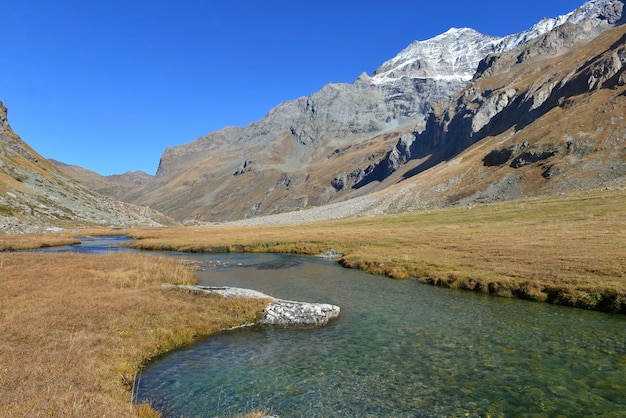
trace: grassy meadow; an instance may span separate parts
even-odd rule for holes
[[[265,305],[265,301],[194,295],[160,288],[163,283],[189,284],[196,281],[195,276],[176,261],[165,257],[118,253],[103,255],[86,255],[70,253],[0,253],[0,331],[3,337],[0,342],[0,417],[48,416],[79,417],[109,416],[122,417],[142,416],[147,417],[159,416],[149,406],[131,406],[132,387],[137,373],[146,362],[167,351],[227,328],[253,322]]]
[[[422,282],[453,288],[473,290],[506,297],[513,296],[538,301],[625,314],[626,310],[626,192],[616,191],[580,192],[568,195],[511,201],[497,204],[456,207],[447,209],[407,213],[400,215],[360,218],[287,226],[215,226],[145,229],[128,231],[129,235],[137,239],[131,246],[141,249],[201,252],[217,252],[236,251],[317,254],[331,248],[345,255],[338,261],[344,266],[399,279],[418,277]]]
[[[341,265],[399,279],[415,276],[423,282],[442,286],[626,314],[626,193],[622,191],[597,191],[484,205],[415,212],[392,216],[360,218],[287,226],[197,226],[137,229],[123,231],[97,230],[62,234],[0,235],[0,249],[11,250],[73,243],[79,235],[124,233],[137,239],[129,245],[139,249],[199,252],[273,252],[315,254],[331,249],[342,253]],[[194,283],[194,275],[174,259],[138,254],[85,255],[69,253],[0,253],[0,372],[0,416],[14,417],[31,416],[158,416],[147,406],[131,406],[132,389],[136,374],[144,364],[162,353],[224,329],[253,321],[264,307],[264,301],[202,296],[161,289],[162,283]]]
[[[80,242],[72,234],[66,233],[42,233],[38,234],[30,234],[0,235],[0,252],[25,250],[29,249],[68,245],[72,244],[76,244]]]

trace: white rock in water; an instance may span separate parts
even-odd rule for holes
[[[277,299],[256,290],[224,286],[196,286],[174,285],[164,285],[163,287],[169,289],[176,289],[221,295],[225,297],[236,297],[266,299],[270,300],[263,317],[258,323],[262,325],[273,325],[289,327],[308,326],[322,326],[339,317],[340,311],[340,307],[329,304],[301,302]]]

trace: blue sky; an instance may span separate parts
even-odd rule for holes
[[[582,5],[584,1],[544,1],[506,2],[499,0],[475,2],[453,1],[361,0],[357,1],[237,0],[0,0],[0,99],[8,108],[11,127],[42,156],[81,166],[105,175],[142,170],[154,175],[164,148],[186,143],[225,126],[244,126],[261,118],[280,102],[311,94],[330,82],[352,82],[363,72],[370,73],[415,40],[425,40],[454,27],[471,27],[486,34],[501,36],[527,29],[542,18],[564,14]]]

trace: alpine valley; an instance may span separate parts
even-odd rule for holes
[[[155,177],[139,172],[103,177],[82,168],[48,161],[37,155],[13,133],[3,119],[1,172],[10,178],[0,191],[0,216],[6,225],[23,223],[65,227],[68,218],[94,221],[95,210],[120,213],[112,199],[127,202],[121,224],[155,222],[165,224],[168,216],[181,223],[198,224],[210,222],[287,223],[388,213],[499,201],[517,198],[558,194],[577,189],[623,188],[626,182],[626,72],[626,27],[622,0],[594,0],[566,15],[540,21],[527,31],[501,38],[485,35],[468,28],[454,28],[427,41],[416,41],[370,74],[363,73],[351,84],[328,84],[313,95],[283,102],[269,111],[265,117],[244,127],[227,127],[182,145],[165,149]],[[58,194],[70,196],[74,206],[58,206]],[[47,199],[33,197],[36,188],[46,186]],[[51,213],[56,206],[63,215]],[[167,215],[160,218],[152,209]]]
[[[46,160],[23,141],[11,128],[8,122],[6,108],[0,101],[0,231],[7,233],[23,233],[47,231],[59,231],[67,228],[145,226],[172,225],[173,220],[149,208],[137,206],[104,196],[89,189],[57,168],[52,161]]]

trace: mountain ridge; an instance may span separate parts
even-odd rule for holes
[[[540,21],[526,31],[504,37],[491,37],[467,28],[452,29],[432,39],[448,42],[438,44],[432,40],[414,42],[369,75],[363,74],[351,84],[329,84],[309,96],[283,102],[269,111],[265,117],[244,127],[228,127],[199,138],[194,142],[165,149],[155,178],[140,187],[130,187],[119,196],[125,200],[156,208],[182,221],[192,222],[232,220],[286,212],[358,199],[414,177],[450,160],[479,141],[506,133],[505,115],[514,116],[513,102],[527,120],[514,119],[519,123],[532,125],[532,115],[541,116],[535,109],[552,94],[547,87],[505,88],[507,83],[522,83],[530,78],[521,75],[515,82],[504,76],[509,71],[541,72],[543,62],[568,53],[580,43],[590,42],[601,33],[624,22],[622,1],[593,0],[565,15]],[[455,199],[449,196],[432,206],[472,202],[464,197]],[[508,175],[501,183],[515,189],[522,186]],[[532,96],[535,108],[517,94],[523,90]],[[530,160],[542,154],[529,143]],[[569,73],[554,75],[548,77],[570,77]],[[488,79],[492,84],[487,88],[481,85]],[[502,196],[520,195],[509,191]],[[494,188],[486,185],[485,193]],[[457,189],[456,195],[467,193]],[[450,140],[452,131],[457,139]],[[552,180],[559,178],[555,171]]]
[[[559,104],[554,101],[584,93],[606,81],[601,75],[590,75],[599,79],[593,81],[588,77],[586,85],[584,80],[574,87],[568,78],[573,75],[552,76],[556,81],[547,85],[535,86],[536,91],[527,91],[528,96],[520,98],[517,89],[510,87],[517,80],[508,80],[509,87],[496,90],[479,88],[481,80],[500,72],[506,73],[532,57],[555,57],[565,53],[573,47],[595,35],[596,31],[594,27],[588,27],[583,30],[572,30],[572,25],[566,22],[542,36],[536,38],[522,53],[513,50],[502,53],[497,56],[488,56],[479,65],[471,87],[451,99],[456,104],[431,114],[424,132],[417,134],[414,141],[400,141],[380,166],[387,174],[398,166],[398,161],[405,162],[412,158],[412,154],[420,155],[428,151],[418,149],[418,139],[428,137],[432,142],[429,146],[431,150],[437,150],[442,161],[489,135],[507,130],[514,122],[524,124],[537,118],[541,109],[549,109]],[[447,143],[444,138],[450,136],[463,138],[462,142],[457,141],[453,144]],[[615,65],[610,70],[621,71],[622,59],[618,56]],[[560,97],[548,101],[553,94],[552,89],[560,87]],[[370,180],[374,181],[385,174],[376,173]],[[595,69],[593,73],[599,71],[602,75],[606,69]],[[502,113],[517,102],[511,111]],[[445,151],[450,145],[454,148]],[[524,115],[521,121],[519,115]],[[616,54],[621,55],[619,49]],[[497,126],[504,123],[503,127]]]
[[[158,226],[176,223],[173,220],[151,209],[117,201],[98,194],[63,173],[51,162],[42,157],[17,135],[10,127],[6,107],[0,101],[0,231],[6,233],[21,233],[92,227]]]
[[[521,71],[510,76],[524,75],[534,79],[535,83],[526,83],[528,88],[520,92],[512,102],[518,104],[530,103],[533,97],[542,97],[553,82],[549,77],[554,69],[570,75],[572,62],[577,69],[576,73],[564,78],[560,89],[549,89],[553,94],[542,102],[547,110],[542,117],[532,119],[519,126],[514,125],[520,119],[513,119],[511,127],[496,135],[487,137],[473,143],[464,150],[427,167],[420,167],[429,156],[407,160],[401,168],[392,172],[382,183],[388,182],[386,187],[350,200],[306,210],[228,222],[235,225],[286,224],[361,216],[377,216],[417,210],[434,209],[457,205],[467,206],[523,198],[529,198],[599,189],[626,190],[626,184],[626,79],[626,26],[621,25],[596,37],[594,45],[584,44],[577,46],[573,54],[553,57],[540,74]],[[566,97],[559,95],[571,85],[586,86],[587,91],[574,90]],[[439,109],[440,123],[446,119],[443,115],[448,108]],[[620,56],[621,66],[614,66]],[[532,67],[532,62],[525,62],[525,66]],[[604,70],[606,63],[612,71]],[[596,55],[597,47],[603,51]],[[574,118],[564,116],[574,114]]]

